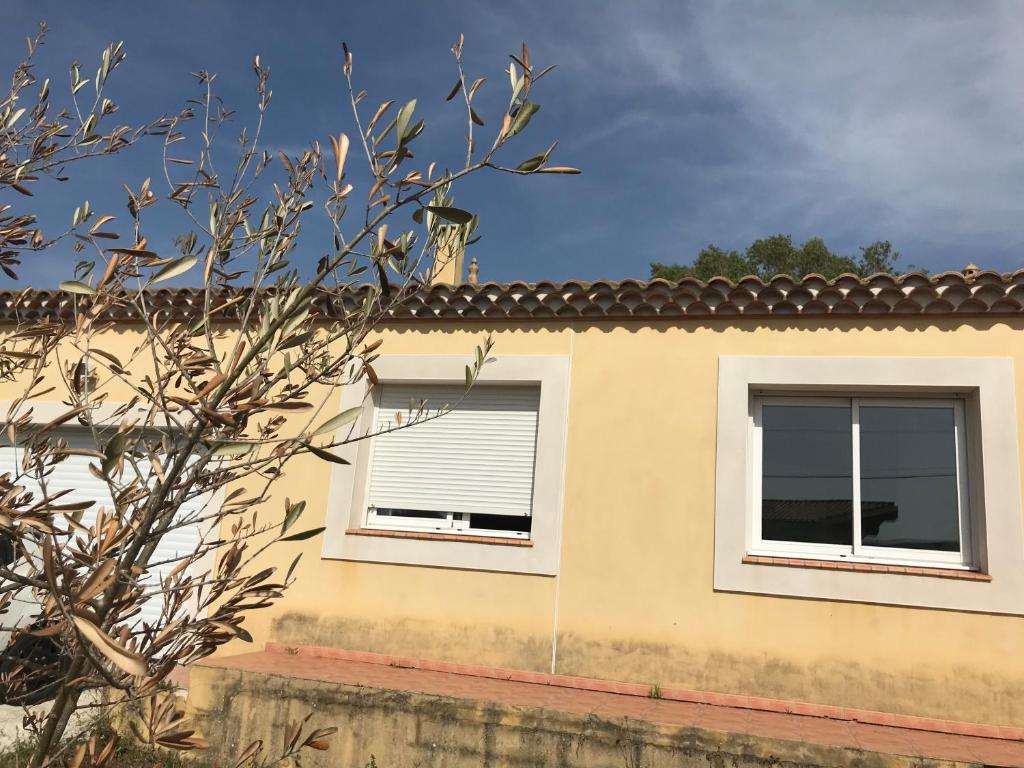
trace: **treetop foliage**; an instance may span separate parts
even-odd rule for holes
[[[844,273],[851,273],[863,277],[880,272],[896,272],[900,255],[888,240],[879,240],[860,248],[859,256],[845,256],[830,250],[821,238],[812,238],[797,247],[790,235],[779,234],[754,241],[745,251],[727,250],[712,244],[702,249],[691,264],[667,264],[656,262],[651,264],[651,277],[677,281],[685,277],[694,277],[703,281],[716,277],[724,277],[735,282],[747,276],[755,276],[767,281],[776,275],[785,274],[798,279],[810,274],[819,274],[829,279]]]

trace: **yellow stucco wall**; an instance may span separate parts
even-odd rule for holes
[[[303,551],[298,583],[278,610],[255,617],[249,628],[258,641],[267,639],[290,644],[313,644],[470,663],[542,670],[549,670],[556,583],[551,577],[342,561],[321,559],[320,539],[276,550],[277,563],[285,568],[298,551]],[[447,327],[427,333],[409,328],[386,332],[380,354],[469,355],[488,331],[472,325],[468,328]],[[288,482],[282,484],[277,494],[308,499],[304,526],[322,525],[328,494],[330,467],[316,458],[300,458],[289,471],[290,478],[302,478],[303,490]],[[494,332],[502,355],[569,355],[571,332],[528,327]]]
[[[318,560],[318,545],[308,545],[300,584],[276,614],[264,616],[265,636],[286,643],[310,643],[472,663],[550,670],[552,638],[557,636],[557,672],[978,721],[1024,724],[1024,620],[1016,617],[714,592],[712,585],[713,557],[717,363],[719,355],[1018,356],[1024,351],[1024,323],[982,320],[799,321],[686,323],[675,325],[553,325],[514,330],[469,326],[385,333],[384,354],[463,354],[488,330],[495,334],[497,355],[572,353],[562,554],[559,578]],[[1018,363],[1018,414],[1024,414],[1022,367]]]
[[[961,718],[1020,722],[1024,714],[1012,693],[1021,681],[1022,666],[1013,662],[1024,635],[1021,619],[908,608],[720,593],[712,590],[717,362],[718,355],[1004,355],[1019,351],[1021,335],[1002,324],[969,327],[952,322],[907,324],[804,321],[765,326],[757,323],[674,328],[613,328],[580,332],[575,337],[565,523],[558,622],[560,671],[591,676],[613,667],[617,674],[658,683]]]
[[[1024,322],[980,319],[798,319],[771,321],[687,321],[676,324],[533,324],[520,328],[482,325],[412,326],[384,332],[383,354],[468,354],[488,330],[494,334],[497,355],[572,354],[561,563],[559,577],[535,576],[322,560],[320,540],[281,545],[271,558],[283,568],[301,551],[298,583],[278,606],[252,618],[246,624],[259,643],[311,644],[544,671],[572,674],[782,698],[964,720],[1024,725],[1024,621],[1019,617],[714,592],[713,585],[717,363],[720,355],[1014,356],[1016,360],[1018,420],[1023,414]],[[321,525],[327,505],[329,466],[310,456],[293,462],[276,495],[308,500],[303,526]]]

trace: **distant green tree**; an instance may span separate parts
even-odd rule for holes
[[[651,277],[676,281],[684,277],[694,277],[703,281],[719,276],[735,281],[751,275],[767,280],[779,274],[786,274],[796,278],[815,273],[831,279],[840,274],[849,273],[865,276],[879,272],[894,272],[900,256],[889,241],[876,241],[860,248],[861,254],[855,258],[830,251],[821,238],[813,238],[798,246],[793,243],[791,236],[779,234],[754,241],[743,253],[736,250],[727,251],[713,244],[703,248],[691,264],[666,264],[655,262],[651,264]]]
[[[895,272],[896,264],[900,257],[900,252],[894,251],[890,241],[877,241],[865,247],[861,247],[860,265],[869,274],[880,272]],[[908,269],[915,269],[914,265],[908,265]]]

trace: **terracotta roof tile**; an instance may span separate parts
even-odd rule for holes
[[[748,276],[735,283],[720,277],[704,282],[689,277],[676,282],[657,279],[646,282],[637,280],[530,284],[522,282],[423,286],[409,293],[390,312],[395,321],[464,319],[475,320],[581,318],[638,319],[721,316],[726,317],[779,317],[835,315],[1015,315],[1024,314],[1024,269],[1011,273],[981,271],[970,276],[960,272],[946,272],[930,276],[919,273],[896,275],[882,273],[863,278],[846,273],[830,281],[819,275],[809,275],[798,281],[784,274],[767,281]],[[25,292],[0,291],[0,320],[5,322],[71,318],[76,298],[59,291],[31,289]],[[159,289],[146,295],[150,309],[181,318],[193,315],[202,302],[202,292],[196,289]],[[335,317],[358,306],[365,290],[358,288],[340,298],[323,296],[316,304],[321,315]],[[138,308],[128,303],[109,312],[112,320],[138,320]]]

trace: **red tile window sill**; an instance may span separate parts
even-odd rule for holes
[[[368,536],[376,537],[458,542],[520,547],[533,547],[532,540],[499,537],[411,531],[368,529],[346,529],[346,535]]]
[[[858,572],[881,573],[922,576],[983,582],[990,582],[993,578],[988,574],[974,571],[940,568],[837,561],[747,555],[741,560],[745,564],[778,566]]]

